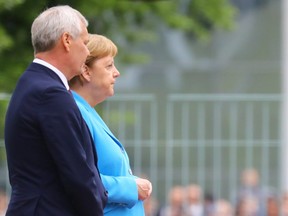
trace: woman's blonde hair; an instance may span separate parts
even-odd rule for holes
[[[118,51],[117,47],[111,40],[106,37],[102,35],[94,34],[89,34],[89,41],[87,45],[87,47],[90,53],[85,62],[86,65],[91,68],[93,64],[96,60],[107,56],[111,56],[115,57],[116,56]],[[69,81],[69,85],[72,86],[78,81],[79,82],[83,85],[83,83],[81,79],[81,75],[78,75],[73,78]]]
[[[87,58],[85,63],[88,67],[92,67],[91,66],[95,60],[108,56],[116,56],[118,51],[116,46],[111,40],[106,37],[102,35],[93,34],[89,34],[89,41],[87,45],[90,54]]]

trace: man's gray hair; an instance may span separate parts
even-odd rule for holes
[[[64,32],[68,32],[73,38],[78,38],[82,30],[81,25],[88,26],[88,22],[84,16],[78,11],[67,5],[62,6],[58,6],[52,7],[42,12],[34,21],[31,28],[31,35],[32,43],[34,50],[34,54],[41,52],[47,51],[53,48],[56,43],[61,36]]]

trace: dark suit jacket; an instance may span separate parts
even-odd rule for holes
[[[5,129],[5,141],[10,182],[12,187],[12,192],[7,214],[9,216],[91,216],[98,216],[103,215],[103,209],[107,200],[107,195],[100,178],[97,166],[97,157],[89,131],[74,100],[57,75],[49,69],[37,63],[32,63],[20,78],[11,99],[6,116]]]

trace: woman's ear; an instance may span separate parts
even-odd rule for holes
[[[84,79],[85,80],[89,82],[90,82],[91,78],[91,72],[90,68],[86,65],[84,64],[82,67],[82,71],[81,75]]]

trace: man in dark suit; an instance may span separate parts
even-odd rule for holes
[[[79,74],[89,52],[86,46],[88,42],[87,21],[79,12],[68,6],[55,6],[41,13],[34,21],[31,28],[32,40],[35,56],[34,60],[20,78],[14,91],[6,114],[5,131],[5,143],[7,154],[9,177],[12,188],[11,198],[6,216],[103,216],[103,209],[107,201],[107,194],[101,181],[97,166],[97,155],[94,149],[90,133],[73,98],[69,92],[68,80]]]

